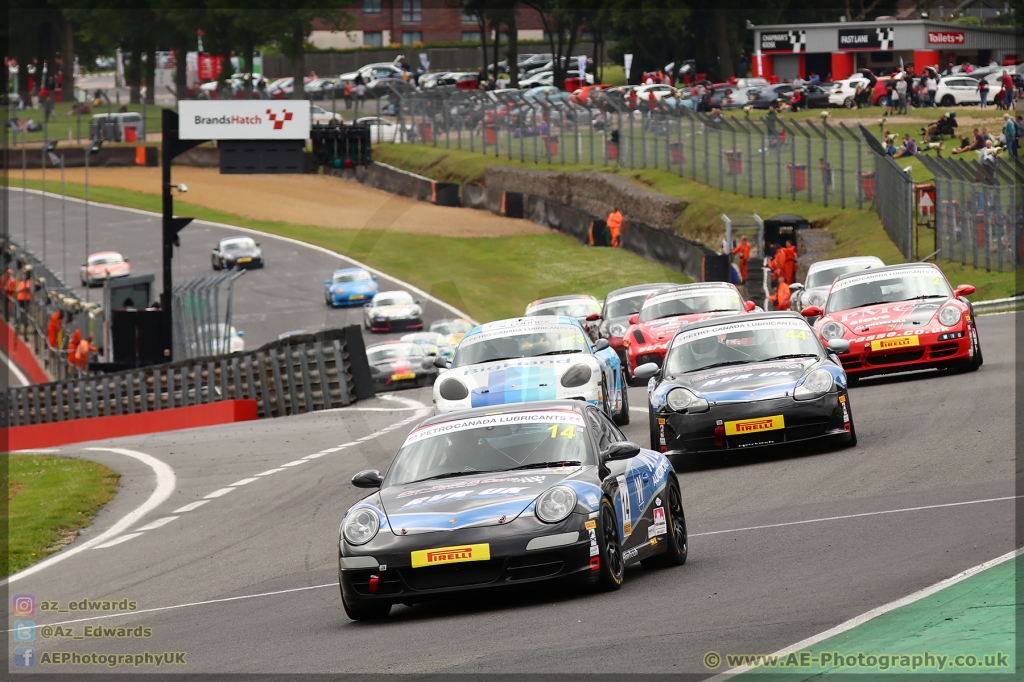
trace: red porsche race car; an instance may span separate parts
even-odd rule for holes
[[[938,267],[929,263],[912,263],[850,273],[837,278],[830,289],[824,308],[812,306],[803,309],[802,314],[807,317],[822,315],[814,324],[815,331],[826,345],[830,339],[844,339],[850,342],[849,351],[838,353],[844,369],[851,380],[874,375],[933,368],[976,370],[983,362],[980,340],[972,307],[964,297],[976,291],[972,285],[960,285],[954,290]]]
[[[630,378],[637,366],[652,362],[661,366],[669,344],[677,332],[686,325],[720,315],[732,315],[753,311],[757,307],[752,301],[744,301],[738,289],[732,284],[721,282],[706,282],[682,285],[659,291],[648,296],[639,312],[629,318],[629,326],[623,337]]]

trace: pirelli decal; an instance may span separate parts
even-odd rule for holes
[[[474,544],[472,545],[462,545],[415,551],[411,552],[411,566],[415,568],[437,565],[473,561],[482,561],[490,559],[489,544]]]
[[[871,350],[875,352],[901,348],[906,347],[914,347],[920,345],[920,341],[918,336],[903,336],[899,337],[876,339],[871,342]]]
[[[727,436],[733,436],[746,435],[765,431],[778,430],[785,428],[783,415],[772,416],[725,422],[725,432]]]

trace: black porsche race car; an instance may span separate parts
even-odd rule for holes
[[[339,581],[345,612],[354,620],[385,617],[395,603],[414,603],[456,591],[514,585],[566,577],[600,589],[619,589],[627,565],[640,561],[646,565],[682,565],[687,559],[687,530],[678,482],[667,458],[628,441],[601,409],[581,401],[565,400],[494,406],[444,414],[426,420],[411,432],[383,477],[375,469],[358,473],[351,481],[358,487],[380,489],[347,510],[339,530]]]
[[[838,339],[830,340],[827,350],[798,313],[779,311],[715,318],[687,326],[675,336],[669,347],[663,369],[652,363],[639,366],[633,374],[648,381],[651,445],[676,464],[687,455],[721,453],[736,450],[819,439],[853,446],[857,443],[845,372],[835,353],[847,352],[850,342]]]
[[[213,270],[218,270],[238,268],[263,268],[265,263],[259,243],[248,237],[232,237],[221,240],[211,253],[211,262]]]
[[[428,353],[428,348],[417,342],[389,341],[367,347],[366,354],[375,387],[378,391],[428,386],[433,384],[438,375],[438,368],[433,364],[434,357]]]

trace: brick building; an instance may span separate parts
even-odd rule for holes
[[[380,47],[394,43],[409,45],[418,42],[424,43],[462,41],[471,43],[480,41],[480,27],[475,17],[463,15],[459,0],[356,0],[346,11],[354,17],[354,29],[350,31],[331,31],[324,23],[315,24],[309,41],[321,49],[340,49],[367,46]],[[543,25],[539,16],[533,9],[522,9],[517,20],[517,33],[519,40],[540,40],[544,38]]]

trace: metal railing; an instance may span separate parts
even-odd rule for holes
[[[879,141],[863,125],[858,124],[872,158],[874,170],[871,180],[871,192],[875,209],[889,237],[896,245],[907,261],[914,261],[914,185],[911,173],[903,169],[898,162],[888,155]]]
[[[597,92],[586,106],[570,101],[566,93],[527,95],[522,91],[474,91],[439,88],[402,94],[398,106],[399,141],[413,141],[535,163],[587,165],[663,169],[733,193],[859,208],[869,201],[871,173],[863,167],[870,164],[862,137],[844,124],[833,125],[825,115],[820,122],[777,121],[770,129],[767,119],[755,116],[727,117],[696,112],[674,98],[652,102],[627,103],[620,92]]]
[[[233,289],[235,280],[246,273],[245,269],[237,271],[195,278],[175,285],[172,291],[172,300],[174,327],[173,334],[173,357],[182,359],[229,353],[232,333]],[[221,304],[221,290],[224,285],[223,314]]]
[[[262,418],[292,415],[343,406],[375,394],[359,326],[351,327],[295,336],[268,344],[255,351],[191,359],[167,364],[10,389],[0,395],[4,428],[105,416],[124,415],[172,409],[235,399],[256,400],[258,417]]]

